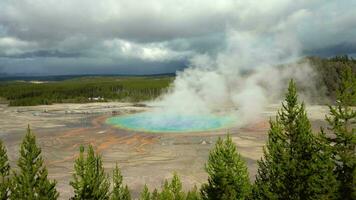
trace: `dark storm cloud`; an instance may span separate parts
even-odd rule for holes
[[[334,56],[336,52],[339,55],[349,55],[353,56],[353,54],[356,54],[356,43],[342,43],[335,45],[326,47],[319,49],[313,49],[305,52],[305,54],[318,55],[318,56],[327,57]]]
[[[355,54],[356,35],[356,15],[354,11],[356,1],[342,0],[338,1],[324,0],[309,1],[305,0],[263,0],[259,1],[225,0],[216,1],[210,0],[149,0],[145,1],[137,0],[81,0],[63,1],[49,0],[45,1],[31,0],[1,0],[0,5],[0,66],[3,71],[13,73],[25,71],[29,73],[64,73],[109,72],[146,73],[164,71],[172,71],[182,68],[193,55],[200,54],[215,54],[226,46],[226,30],[231,29],[236,31],[257,33],[270,35],[280,31],[290,30],[300,42],[298,47],[304,53],[320,55],[331,55],[343,53]]]
[[[0,57],[15,58],[21,59],[28,58],[47,57],[66,58],[76,57],[80,57],[81,56],[80,53],[73,53],[61,52],[57,50],[37,50],[39,51],[27,52],[18,54],[8,55],[0,55]]]

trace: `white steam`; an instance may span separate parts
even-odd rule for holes
[[[292,33],[288,31],[280,31],[272,33],[255,33],[252,31],[243,31],[229,30],[226,34],[226,45],[225,49],[215,55],[198,55],[193,57],[190,61],[190,67],[179,73],[178,74],[169,92],[153,103],[161,108],[166,113],[191,114],[206,114],[220,112],[232,113],[237,116],[239,120],[239,124],[249,123],[259,118],[264,109],[268,104],[277,102],[282,96],[289,80],[292,78],[303,88],[314,89],[314,79],[315,74],[307,63],[294,63],[298,58],[300,46]]]

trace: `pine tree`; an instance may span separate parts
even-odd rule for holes
[[[181,200],[185,199],[185,194],[182,190],[182,184],[178,175],[176,172],[174,172],[173,177],[170,184],[170,190],[172,191],[173,197],[174,200]]]
[[[155,190],[153,191],[151,196],[151,200],[159,200],[160,198],[159,197],[159,193],[157,189],[153,189]]]
[[[5,200],[9,198],[10,186],[10,181],[9,177],[10,171],[10,165],[9,163],[6,149],[1,140],[0,141],[0,200]]]
[[[292,80],[289,85],[285,100],[275,120],[270,122],[271,127],[268,134],[268,141],[264,153],[263,159],[258,162],[259,167],[255,182],[253,189],[253,199],[330,199],[335,198],[335,194],[336,180],[332,173],[334,166],[331,157],[330,149],[320,135],[314,135],[311,129],[311,125],[307,117],[304,104],[299,104],[297,96],[296,87]]]
[[[167,180],[165,180],[163,186],[162,185],[162,190],[159,194],[159,199],[162,200],[173,200],[174,198],[173,194],[171,190],[170,185]]]
[[[199,200],[201,199],[200,194],[196,186],[197,185],[195,185],[192,190],[188,191],[186,198],[186,200]]]
[[[264,156],[263,160],[258,161],[258,166],[259,166],[254,186],[253,187],[253,199],[278,199],[278,193],[280,197],[289,195],[284,193],[287,191],[283,181],[286,174],[286,166],[289,160],[285,145],[286,143],[286,139],[282,134],[282,129],[281,122],[277,116],[276,121],[270,120],[270,129],[268,133],[268,139],[266,147],[263,150]]]
[[[125,200],[130,200],[131,199],[131,195],[127,185],[126,184],[123,191],[122,198],[120,199]]]
[[[122,178],[121,172],[117,164],[114,170],[113,171],[113,190],[111,194],[111,200],[130,200],[131,198],[130,193],[127,186],[123,186],[123,176]]]
[[[95,153],[93,147],[89,145],[86,157],[84,154],[85,149],[82,145],[80,148],[80,152],[79,156],[75,162],[74,168],[76,173],[73,176],[74,180],[69,183],[74,188],[74,195],[71,199],[75,200],[92,199],[101,200],[105,200],[109,199],[109,188],[110,184],[108,180],[108,177],[104,170],[102,163],[102,159],[101,156]]]
[[[140,197],[140,200],[151,200],[151,195],[146,184],[144,186],[143,192],[142,190]]]
[[[203,199],[219,199],[223,200],[236,199],[246,199],[250,192],[250,186],[249,177],[246,164],[242,159],[240,155],[237,151],[236,146],[233,142],[229,134],[225,140],[219,138],[215,145],[214,149],[210,153],[208,161],[205,168],[209,176],[208,183],[202,185],[201,192]]]
[[[13,199],[26,199],[31,200],[44,199],[48,200],[57,199],[59,195],[55,188],[57,182],[48,180],[48,174],[47,170],[43,164],[43,159],[41,155],[41,149],[37,146],[36,141],[35,135],[31,131],[29,126],[27,132],[24,138],[20,148],[20,156],[18,162],[18,166],[21,172],[14,172],[14,176],[12,184],[11,197]]]
[[[184,200],[185,198],[185,194],[182,190],[182,184],[179,177],[177,173],[175,172],[170,182],[169,183],[166,179],[164,182],[161,193],[159,193],[159,199],[162,200]],[[152,199],[153,197],[155,195],[152,195]]]
[[[356,76],[352,73],[351,68],[346,68],[342,74],[340,87],[337,93],[337,100],[335,106],[329,106],[330,112],[326,119],[334,136],[328,138],[333,149],[333,156],[336,166],[335,172],[339,185],[339,194],[341,199],[356,199],[356,133],[355,129],[356,119],[356,111],[349,106],[352,105],[356,105]]]

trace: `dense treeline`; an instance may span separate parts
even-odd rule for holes
[[[311,125],[304,104],[299,102],[295,83],[291,80],[282,107],[275,118],[270,120],[267,144],[264,149],[262,158],[258,162],[258,172],[254,183],[250,182],[246,164],[229,135],[225,139],[219,138],[214,147],[210,152],[205,168],[208,175],[208,179],[199,190],[196,186],[187,192],[183,191],[179,176],[175,172],[171,180],[165,180],[161,188],[150,191],[146,184],[141,192],[140,199],[145,200],[233,200],[237,199],[300,200],[329,199],[352,200],[356,198],[356,110],[348,105],[356,104],[356,78],[349,67],[342,72],[335,105],[329,107],[330,111],[326,118],[328,125],[328,134],[322,129],[317,133],[312,132]],[[5,147],[0,140],[0,199],[57,199],[59,195],[55,187],[56,182],[47,179],[47,170],[43,163],[41,155],[41,149],[37,146],[34,134],[28,129],[21,146],[17,170],[11,172]],[[92,146],[87,147],[87,151],[81,146],[79,157],[75,160],[73,178],[70,184],[74,190],[74,196],[70,199],[83,200],[93,199],[108,200],[127,200],[131,199],[129,188],[123,184],[123,177],[117,164],[113,171],[111,181],[103,167],[101,155],[97,154]]]
[[[336,92],[341,82],[341,79],[340,79],[343,69],[347,68],[351,68],[352,73],[355,77],[356,75],[356,60],[347,56],[348,55],[343,55],[345,56],[336,56],[328,59],[324,59],[317,57],[308,57],[307,59],[318,74],[319,78],[319,81],[318,79],[320,85],[324,85],[326,89],[325,94],[328,97],[333,101],[334,101],[337,95]]]
[[[144,77],[118,78],[111,78],[107,77],[103,78],[99,77],[91,77],[55,82],[34,83],[28,82],[7,82],[0,84],[0,97],[4,98],[8,101],[10,106],[48,105],[54,103],[81,103],[97,101],[106,101],[111,100],[130,101],[134,102],[148,100],[158,97],[169,85],[172,79],[168,77],[162,77],[148,78]]]

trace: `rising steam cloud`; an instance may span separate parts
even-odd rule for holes
[[[315,89],[315,74],[307,62],[296,62],[299,57],[299,43],[291,31],[279,31],[271,34],[261,33],[256,33],[249,31],[240,31],[231,29],[226,32],[226,47],[221,51],[214,55],[203,54],[194,56],[190,61],[189,67],[183,71],[179,72],[172,86],[168,92],[152,104],[159,106],[166,113],[191,114],[207,114],[219,112],[223,112],[237,116],[239,124],[246,124],[258,119],[265,108],[268,104],[279,102],[289,81],[292,77],[300,87],[307,88],[302,96],[307,97],[309,92]]]

